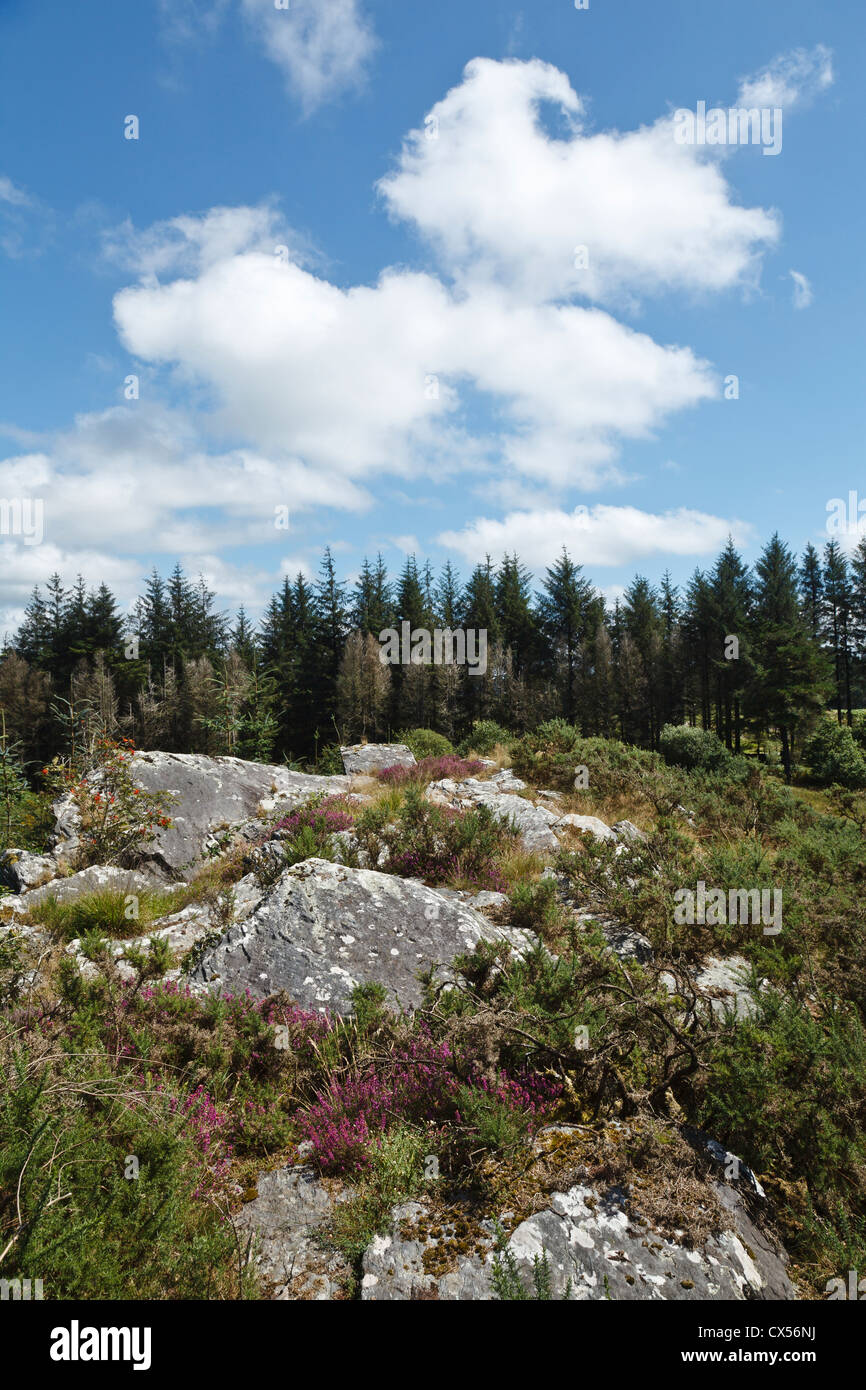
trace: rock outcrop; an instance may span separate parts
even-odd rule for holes
[[[416,766],[416,760],[410,749],[405,744],[361,744],[340,748],[345,774],[369,774],[386,767],[397,766]]]
[[[538,806],[516,794],[525,784],[514,785],[520,780],[511,777],[509,781],[503,781],[492,778],[486,781],[470,778],[459,782],[447,778],[431,783],[427,788],[426,797],[433,802],[459,809],[466,809],[485,804],[498,819],[512,821],[519,831],[523,848],[529,851],[554,852],[559,848],[559,842],[552,828],[559,818],[556,813],[543,806]],[[511,790],[502,790],[503,784]]]
[[[706,1187],[719,1206],[719,1228],[694,1247],[655,1228],[629,1201],[624,1189],[587,1181],[551,1193],[548,1204],[516,1225],[498,1255],[493,1218],[458,1228],[454,1222],[433,1220],[425,1202],[405,1203],[393,1211],[391,1230],[374,1238],[363,1257],[362,1300],[393,1301],[426,1298],[445,1300],[490,1300],[499,1296],[494,1276],[497,1260],[533,1297],[535,1268],[543,1260],[553,1300],[789,1300],[797,1296],[785,1269],[785,1254],[750,1216],[744,1197],[735,1185],[709,1178]],[[557,1133],[566,1135],[571,1127],[555,1126]]]
[[[170,879],[178,877],[210,850],[219,850],[222,836],[253,816],[265,817],[285,806],[286,811],[318,794],[334,794],[347,791],[351,783],[347,777],[299,773],[280,766],[255,763],[232,757],[211,757],[203,755],[144,752],[137,754],[131,765],[135,785],[148,792],[167,791],[175,798],[169,809],[171,827],[160,831],[143,854],[143,859]],[[56,853],[62,857],[74,842],[77,825],[66,804],[60,810],[56,832]]]
[[[265,1286],[275,1299],[288,1300],[300,1299],[322,1301],[343,1297],[350,1280],[350,1269],[341,1255],[331,1250],[318,1238],[336,1202],[346,1199],[348,1193],[330,1192],[311,1167],[288,1167],[261,1174],[257,1181],[257,1194],[234,1219],[235,1229],[249,1241],[249,1253]]]
[[[244,923],[230,929],[216,947],[206,952],[194,976],[200,987],[239,993],[247,989],[260,998],[284,988],[300,1005],[344,1014],[352,1010],[351,995],[356,984],[381,983],[393,1007],[413,1008],[422,1001],[418,973],[435,966],[447,968],[456,955],[472,950],[483,939],[500,939],[525,952],[534,942],[531,934],[496,925],[463,903],[449,899],[418,881],[312,858],[287,868]]]

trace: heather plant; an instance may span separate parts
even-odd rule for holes
[[[375,863],[382,847],[386,852],[385,870],[402,876],[418,878],[430,883],[449,883],[503,891],[505,884],[498,861],[514,847],[518,834],[515,828],[499,820],[483,805],[464,812],[426,802],[418,787],[410,784],[394,820],[383,823],[385,813],[378,807],[367,808],[358,816],[355,829],[359,844]]]
[[[55,757],[43,771],[48,786],[75,811],[78,840],[76,867],[83,868],[93,864],[135,865],[155,833],[170,826],[171,821],[167,813],[173,799],[169,792],[148,792],[135,786],[131,769],[134,748],[130,740],[117,741],[101,736],[93,741],[91,764],[86,771],[72,758]]]
[[[425,1182],[424,1164],[433,1138],[429,1131],[398,1121],[390,1130],[384,1133],[378,1145],[371,1150],[368,1163],[349,1200],[335,1205],[328,1226],[328,1239],[342,1251],[349,1261],[356,1265],[374,1236],[388,1227],[394,1205],[422,1194]]]
[[[319,796],[296,808],[277,821],[248,857],[261,887],[270,887],[287,867],[312,857],[334,859],[331,837],[337,832],[352,829],[356,807],[343,796]]]
[[[485,768],[481,761],[461,758],[453,754],[438,756],[427,756],[413,766],[396,765],[379,769],[376,775],[380,781],[390,786],[425,785],[433,781],[449,778],[456,780],[474,776]]]

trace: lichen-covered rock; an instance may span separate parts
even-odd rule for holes
[[[506,1241],[512,1270],[529,1296],[533,1295],[535,1267],[544,1261],[553,1300],[698,1300],[793,1299],[797,1296],[785,1270],[785,1254],[751,1217],[737,1187],[709,1178],[706,1191],[716,1199],[720,1216],[718,1229],[693,1249],[657,1230],[629,1205],[624,1190],[588,1180],[551,1193],[548,1204],[518,1224]],[[445,1300],[488,1300],[498,1297],[494,1275],[497,1254],[492,1220],[479,1222],[471,1238],[455,1242],[448,1223],[432,1223],[425,1203],[410,1203],[394,1210],[391,1230],[373,1239],[363,1258],[362,1300],[393,1301],[424,1297]]]
[[[137,753],[130,766],[134,783],[145,792],[168,791],[175,797],[169,809],[171,826],[160,831],[143,853],[143,860],[173,878],[200,859],[204,851],[218,847],[220,831],[228,833],[251,817],[285,806],[286,811],[318,794],[335,794],[349,790],[349,779],[342,776],[327,777],[292,771],[282,766],[262,764],[235,758],[152,751]],[[76,819],[66,807],[59,816],[55,830],[57,854],[66,854],[76,838]]]
[[[10,848],[0,852],[0,883],[10,888],[16,893],[23,893],[49,881],[58,873],[57,858],[52,854],[37,854],[21,849]]]
[[[29,909],[50,897],[59,902],[70,902],[86,894],[108,891],[132,895],[139,894],[149,889],[166,886],[161,876],[147,871],[139,871],[104,865],[94,865],[71,875],[56,878],[42,886],[31,890],[21,896],[25,907]]]
[[[261,1174],[257,1181],[257,1197],[246,1203],[234,1220],[235,1228],[251,1241],[249,1257],[254,1261],[259,1275],[273,1298],[284,1300],[332,1300],[342,1297],[350,1279],[350,1269],[341,1255],[324,1247],[315,1236],[327,1220],[335,1202],[345,1200],[346,1194],[325,1186],[312,1168],[295,1166]]]
[[[750,985],[752,973],[749,963],[743,956],[734,955],[727,957],[708,956],[702,966],[694,973],[694,986],[708,1001],[714,1013],[720,1017],[731,1011],[737,1019],[747,1019],[753,1017],[757,1011],[758,1005]]]
[[[648,836],[632,822],[628,820],[620,820],[611,827],[614,834],[620,841],[629,844],[638,844],[647,842]]]
[[[380,769],[392,766],[416,766],[416,759],[410,749],[405,744],[361,744],[340,748],[345,774],[368,774]]]
[[[446,968],[456,955],[472,950],[482,939],[503,940],[522,952],[534,944],[532,934],[498,926],[460,902],[451,901],[423,883],[367,869],[355,869],[313,857],[286,870],[243,924],[230,929],[220,943],[206,952],[194,976],[200,987],[237,993],[248,989],[259,998],[284,988],[300,1005],[344,1014],[351,1010],[351,993],[357,984],[375,982],[383,986],[392,1005],[411,1009],[422,1001],[418,973],[436,966]]]
[[[213,934],[222,934],[228,926],[245,921],[263,896],[254,875],[249,874],[213,901],[192,903],[155,921],[146,933],[111,942],[108,949],[123,980],[134,978],[135,969],[131,962],[131,954],[141,952],[148,955],[152,941],[164,941],[171,952],[175,962],[161,978],[171,981],[179,979],[183,973],[184,960],[198,944]],[[75,957],[79,969],[86,979],[96,973],[93,965],[82,953],[80,940],[76,938],[67,945],[67,953]],[[130,929],[135,931],[135,920],[130,922]]]
[[[470,778],[459,782],[446,778],[429,784],[425,794],[432,802],[460,809],[467,809],[485,804],[499,820],[511,820],[519,830],[523,848],[532,852],[556,852],[560,846],[552,828],[560,817],[546,807],[539,807],[512,792],[502,792],[494,779],[486,781]]]
[[[594,816],[570,813],[560,817],[556,824],[557,828],[568,827],[577,832],[591,834],[596,840],[603,841],[616,842],[617,837],[613,829],[599,818]]]

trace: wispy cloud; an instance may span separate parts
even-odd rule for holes
[[[11,259],[20,259],[41,254],[50,242],[53,233],[54,214],[41,200],[15,184],[8,176],[0,174],[0,250]]]
[[[810,306],[814,297],[810,280],[802,273],[791,269],[788,274],[793,282],[793,304],[795,309],[804,309]]]
[[[292,0],[290,7],[277,9],[273,0],[241,0],[243,12],[250,26],[270,57],[283,71],[288,88],[307,112],[351,89],[356,88],[364,81],[370,61],[378,46],[371,23],[358,0]]]
[[[736,104],[750,108],[782,108],[786,111],[795,106],[806,106],[834,83],[833,52],[822,43],[809,50],[800,48],[778,55],[764,69],[741,80]]]

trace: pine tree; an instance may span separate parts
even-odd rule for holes
[[[548,669],[557,676],[562,690],[562,715],[571,723],[577,722],[579,689],[582,672],[587,665],[586,650],[589,644],[594,644],[604,613],[603,601],[582,573],[582,569],[571,561],[567,551],[564,547],[562,553],[553,566],[546,570],[542,594],[537,607],[537,614],[548,651]]]
[[[515,555],[504,556],[497,574],[495,586],[495,601],[500,637],[506,649],[510,650],[514,675],[521,676],[533,669],[538,657],[537,624],[532,610],[531,577]]]
[[[810,633],[814,640],[819,640],[822,624],[823,579],[821,560],[816,548],[810,542],[804,551],[798,574],[798,583],[802,609]]]
[[[726,547],[717,560],[710,579],[710,603],[713,627],[710,664],[714,673],[716,691],[716,731],[730,749],[739,753],[741,733],[741,701],[751,675],[749,639],[752,598],[751,582],[748,570],[729,537]],[[731,637],[737,642],[736,655],[728,654]]]
[[[848,726],[852,724],[851,678],[852,643],[851,625],[854,596],[847,561],[837,541],[831,540],[825,545],[822,571],[823,591],[822,608],[823,630],[832,655],[834,673],[837,720],[841,725],[843,705],[846,710]]]
[[[755,665],[751,694],[755,716],[766,727],[776,728],[780,734],[785,781],[791,782],[794,743],[798,735],[806,730],[821,715],[829,688],[827,663],[817,645],[812,641],[800,608],[795,561],[787,547],[775,533],[756,563],[755,620]]]

